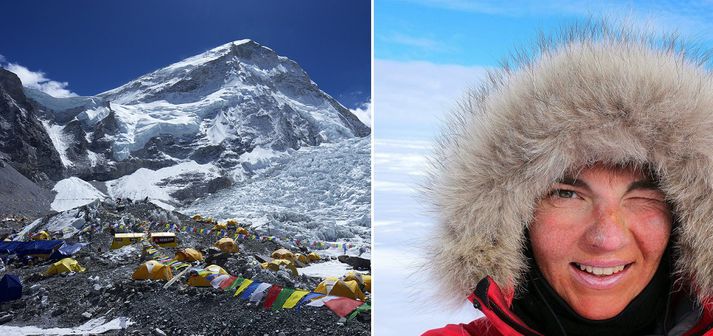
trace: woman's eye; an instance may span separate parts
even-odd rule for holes
[[[560,198],[575,198],[577,195],[575,191],[562,189],[557,189],[552,191],[551,195]]]

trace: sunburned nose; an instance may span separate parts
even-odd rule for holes
[[[630,242],[631,238],[627,227],[627,223],[621,213],[621,210],[616,206],[602,205],[595,207],[593,217],[585,236],[584,242],[588,249],[605,252],[608,251],[614,251],[620,249]]]

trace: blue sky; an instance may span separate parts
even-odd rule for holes
[[[655,30],[669,31],[674,30],[709,47],[713,44],[713,5],[702,1],[515,1],[505,3],[499,1],[435,0],[377,0],[375,4],[375,58],[404,61],[413,60],[426,60],[441,64],[494,66],[515,47],[526,45],[536,37],[540,30],[546,33],[556,31],[559,27],[591,17],[598,18],[604,15],[616,19],[624,17],[640,27],[649,26]]]
[[[108,1],[83,0],[79,1],[49,1],[27,0],[6,2],[2,4],[3,18],[0,22],[0,53],[7,62],[19,64],[34,72],[43,72],[45,79],[67,84],[64,88],[79,95],[96,94],[123,84],[141,75],[233,40],[250,38],[298,62],[321,88],[351,109],[370,100],[371,52],[370,1],[338,1],[324,0],[302,1],[225,1],[211,0],[203,1],[181,0],[150,1],[140,0]]]
[[[657,32],[677,32],[686,40],[695,42],[704,48],[713,49],[713,4],[702,1],[564,1],[557,0],[513,1],[421,0],[376,0],[374,31],[374,138],[374,253],[374,335],[417,335],[429,329],[441,327],[448,323],[467,323],[478,317],[479,313],[467,304],[455,310],[447,310],[438,292],[437,277],[430,277],[419,265],[427,264],[423,247],[431,241],[435,217],[419,190],[425,178],[432,144],[449,112],[454,109],[469,89],[477,87],[489,70],[496,66],[516,48],[528,46],[541,31],[547,34],[557,31],[561,26],[605,16],[625,21],[641,29]]]

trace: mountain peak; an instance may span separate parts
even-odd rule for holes
[[[97,95],[115,103],[126,104],[146,103],[164,99],[174,102],[186,102],[192,98],[200,99],[229,83],[235,83],[236,78],[244,82],[247,73],[261,77],[260,81],[264,81],[269,77],[285,72],[289,72],[300,78],[307,78],[306,82],[311,82],[302,68],[296,63],[285,57],[277,55],[273,50],[249,39],[245,39],[229,42],[194,56],[182,60],[142,76],[124,85]],[[191,94],[185,95],[188,91],[192,92],[199,87],[198,95]]]
[[[232,41],[221,45],[199,54],[185,59],[168,66],[167,68],[176,68],[181,67],[187,65],[204,63],[200,61],[208,61],[217,59],[226,55],[234,51],[238,47],[243,45],[250,46],[255,46],[260,47],[260,44],[257,43],[250,39],[242,39],[240,40]]]

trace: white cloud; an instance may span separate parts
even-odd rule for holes
[[[692,38],[710,39],[709,34],[713,29],[713,3],[706,1],[654,1],[634,3],[626,1],[612,0],[593,1],[585,0],[524,0],[507,2],[492,0],[473,1],[465,0],[405,0],[405,1],[430,7],[465,12],[471,12],[510,17],[576,16],[582,18],[595,18],[604,17],[620,20],[634,24],[645,29],[651,28],[655,31],[670,32],[672,27],[677,28],[679,32],[692,35]]]
[[[350,109],[351,112],[363,123],[371,128],[372,128],[372,115],[371,102],[367,102],[365,103],[364,103],[360,106],[354,109]]]
[[[47,78],[45,73],[41,71],[32,71],[21,65],[14,63],[9,63],[3,67],[16,74],[20,79],[24,86],[36,89],[55,97],[67,97],[78,96],[67,89],[68,83],[55,81]]]
[[[0,54],[0,63],[4,63],[6,61],[6,57],[4,55]]]
[[[388,43],[392,43],[420,49],[428,51],[437,51],[442,52],[452,48],[445,45],[438,40],[426,37],[420,36],[417,37],[401,33],[393,33],[386,35],[379,35],[379,39],[383,41]]]
[[[375,130],[377,138],[393,137],[430,138],[439,128],[443,121],[445,115],[456,106],[458,101],[465,96],[467,89],[477,86],[486,73],[486,68],[478,66],[469,66],[442,64],[438,64],[422,61],[402,62],[376,59],[375,64],[375,94],[378,112],[374,116]]]

